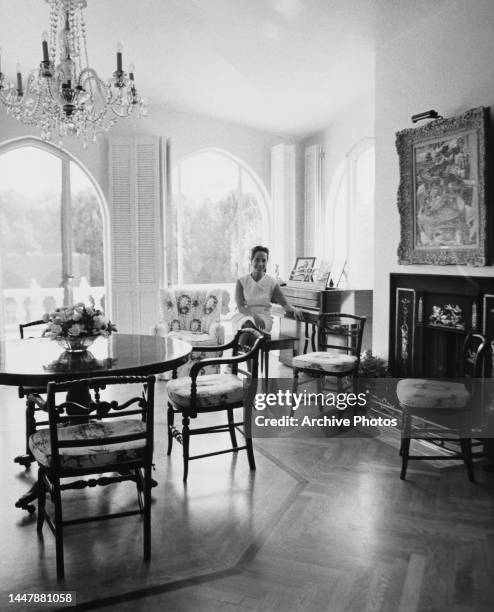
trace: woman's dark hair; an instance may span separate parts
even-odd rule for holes
[[[269,257],[269,249],[266,247],[259,245],[258,246],[254,246],[251,250],[251,255],[250,259],[251,261],[254,259],[256,252],[265,252],[268,259]]]

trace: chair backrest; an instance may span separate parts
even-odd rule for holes
[[[217,287],[212,287],[204,289],[181,287],[172,287],[160,290],[160,309],[162,322],[168,324],[168,332],[183,330],[197,332],[208,333],[211,324],[219,322],[221,315],[228,313],[229,293]]]
[[[25,332],[25,328],[43,325],[46,325],[46,322],[41,319],[42,320],[31,321],[33,322],[23,323],[19,324],[19,330],[20,338],[24,340]],[[42,334],[37,332],[36,337],[38,337]]]
[[[350,355],[355,355],[359,361],[360,357],[363,333],[366,317],[336,312],[324,313],[319,316],[317,334],[318,350],[323,351],[330,349],[337,349],[345,352]]]
[[[145,461],[152,461],[154,426],[154,396],[155,376],[111,376],[102,378],[82,379],[66,382],[49,382],[47,388],[47,407],[49,419],[52,465],[55,470],[60,470],[60,449],[89,446],[87,439],[73,440],[60,440],[59,435],[59,423],[77,424],[91,419],[102,420],[139,416],[141,421],[146,424],[145,430],[121,435],[112,435],[95,439],[91,438],[90,446],[108,446],[141,440],[145,442],[141,458]],[[129,384],[141,384],[140,396],[134,393],[132,397],[122,402],[101,400],[99,393],[100,388]],[[64,400],[57,404],[59,393],[64,395]]]
[[[463,375],[467,378],[481,378],[484,374],[484,369],[486,365],[484,360],[486,356],[488,345],[483,335],[474,333],[470,333],[465,339],[463,346],[463,352],[462,365]]]

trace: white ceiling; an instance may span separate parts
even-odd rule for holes
[[[157,107],[206,115],[276,132],[300,136],[325,127],[350,104],[365,95],[373,95],[374,67],[374,50],[388,39],[446,5],[448,0],[88,0],[86,15],[90,64],[106,79],[115,69],[115,48],[118,40],[124,44],[124,64],[135,62],[137,87],[150,103],[150,112]],[[20,61],[24,73],[38,64],[41,53],[41,32],[49,27],[49,7],[43,0],[0,0],[0,45],[2,49],[2,71],[13,80],[16,62]]]

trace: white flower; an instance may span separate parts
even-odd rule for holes
[[[78,324],[73,324],[68,330],[68,335],[74,337],[76,337],[80,335],[83,330],[82,326]]]
[[[77,310],[76,310],[71,317],[73,321],[78,321],[82,318],[82,314]]]
[[[95,330],[99,330],[105,327],[107,322],[106,323],[106,319],[101,315],[98,315],[93,318],[93,325]]]
[[[51,336],[55,336],[53,337],[59,336],[62,332],[62,328],[61,326],[56,324],[52,324],[49,328],[50,337]]]

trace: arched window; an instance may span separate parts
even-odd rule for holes
[[[171,278],[182,284],[233,283],[240,275],[248,273],[248,259],[249,249],[256,244],[267,242],[269,233],[267,195],[260,182],[250,170],[239,161],[222,152],[208,150],[196,153],[186,158],[173,170],[172,179],[173,204],[176,214],[176,271],[171,273]]]
[[[105,234],[102,198],[89,176],[78,163],[67,154],[52,145],[29,139],[3,145],[0,149],[0,252],[1,271],[0,286],[2,292],[3,316],[0,322],[4,337],[17,337],[18,323],[38,319],[47,310],[76,301],[87,301],[91,294],[99,306],[105,307],[104,239]]]
[[[326,257],[333,262],[333,270],[345,270],[340,285],[353,288],[373,288],[374,232],[374,195],[375,173],[375,151],[373,139],[367,138],[357,144],[340,163],[332,179],[327,201],[325,234],[331,238],[327,243]]]

